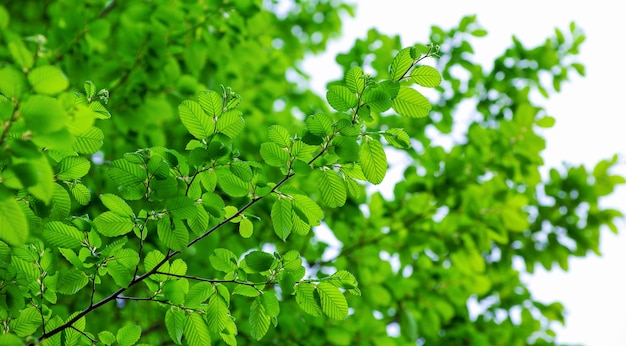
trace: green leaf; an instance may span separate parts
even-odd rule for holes
[[[172,217],[180,219],[191,219],[197,215],[197,210],[195,206],[195,202],[191,199],[185,196],[181,196],[173,198],[167,200],[166,207],[167,209],[172,216]]]
[[[165,325],[169,335],[172,340],[178,345],[182,345],[182,337],[184,332],[185,320],[185,313],[177,307],[171,307],[166,311],[165,318]]]
[[[402,129],[396,128],[392,128],[387,130],[383,134],[384,138],[386,139],[388,143],[397,148],[406,149],[411,147],[410,136]]]
[[[346,87],[341,85],[330,85],[327,90],[326,96],[328,103],[335,109],[342,112],[348,110],[357,106],[358,100],[355,94]]]
[[[37,95],[33,95],[21,104],[20,109],[28,128],[32,130],[34,134],[49,134],[64,129],[66,125],[67,114],[60,102],[56,99],[49,96]]]
[[[342,320],[346,318],[348,314],[348,305],[344,296],[337,287],[327,282],[322,282],[318,284],[316,289],[319,295],[322,310],[329,318],[337,320]]]
[[[251,305],[249,318],[250,328],[250,333],[253,338],[258,341],[266,334],[269,328],[270,322],[270,316],[268,316],[263,305],[261,295],[255,299]]]
[[[211,118],[216,119],[222,114],[224,105],[222,96],[218,93],[212,90],[203,90],[198,96],[198,101],[201,107]]]
[[[188,280],[184,279],[172,279],[174,280],[169,280],[163,283],[162,288],[163,293],[166,300],[177,306],[183,304],[185,300],[185,296],[188,290]]]
[[[540,119],[536,121],[537,126],[539,126],[545,128],[550,128],[554,126],[555,122],[556,122],[554,117],[549,116],[545,116]]]
[[[280,307],[279,302],[276,296],[273,291],[267,291],[262,294],[261,298],[263,306],[265,309],[266,314],[270,317],[274,318],[278,317],[280,311]]]
[[[88,284],[89,280],[84,272],[76,269],[72,269],[61,273],[57,283],[57,292],[61,294],[68,295],[73,295],[75,294]]]
[[[130,346],[135,344],[139,339],[141,335],[141,327],[137,325],[127,325],[118,330],[116,337],[117,341],[120,346]]]
[[[273,125],[268,128],[268,138],[271,142],[275,143],[282,148],[289,147],[291,144],[291,138],[288,130],[280,125]]]
[[[189,346],[203,346],[210,345],[211,341],[210,332],[207,325],[201,315],[197,313],[191,313],[186,319],[184,329],[184,339]]]
[[[222,133],[230,138],[234,138],[240,134],[244,128],[245,123],[244,122],[241,111],[237,110],[229,110],[221,115],[218,119],[216,125],[217,132]]]
[[[425,117],[431,109],[431,104],[424,96],[415,90],[405,86],[402,86],[395,99],[392,100],[392,107],[399,115],[415,118]]]
[[[132,163],[125,159],[118,159],[111,162],[111,166],[107,173],[111,179],[121,187],[120,191],[123,198],[129,200],[137,200],[143,198],[146,192],[146,188],[144,182],[147,178],[146,170],[139,165]]]
[[[122,287],[126,287],[130,284],[132,280],[132,276],[131,269],[128,268],[121,263],[117,261],[111,261],[107,263],[107,272],[113,279],[116,285]],[[134,272],[134,268],[132,271]]]
[[[315,285],[306,283],[301,283],[297,285],[295,290],[296,294],[295,298],[297,303],[300,307],[304,311],[309,314],[316,317],[322,316],[323,312],[318,299],[314,296],[315,289]]]
[[[270,269],[275,262],[275,258],[271,254],[261,251],[253,251],[249,253],[244,257],[247,267],[257,273],[266,271]]]
[[[58,221],[51,221],[46,223],[42,234],[45,240],[51,245],[57,247],[73,249],[81,247],[82,243],[85,239],[84,234],[76,228]]]
[[[353,93],[362,93],[364,89],[365,85],[365,80],[363,71],[361,67],[355,66],[351,68],[346,74],[345,79],[346,84],[349,90]]]
[[[438,70],[430,66],[423,65],[414,68],[411,72],[411,79],[415,81],[419,85],[432,88],[438,86],[441,82],[442,78]]]
[[[191,307],[195,306],[199,306],[205,302],[210,296],[215,294],[216,290],[214,286],[210,283],[206,282],[201,282],[196,284],[191,287],[186,295],[185,300],[185,306]]]
[[[0,199],[0,239],[11,245],[16,246],[23,244],[28,237],[29,231],[27,217],[19,206],[17,201],[11,196],[9,196],[4,198]]]
[[[37,184],[28,188],[28,190],[33,196],[47,204],[50,202],[53,196],[55,183],[52,169],[48,160],[45,156],[41,155],[36,158],[30,159],[29,162],[33,168],[37,170],[38,176]]]
[[[237,346],[237,342],[236,335],[238,334],[237,327],[237,326],[231,317],[227,321],[226,327],[220,332],[220,335],[222,339],[227,345],[232,346]]]
[[[274,230],[277,235],[284,241],[285,241],[291,232],[293,225],[291,216],[292,214],[292,203],[290,199],[284,198],[278,198],[274,203],[271,210],[271,219]]]
[[[238,267],[237,258],[233,252],[229,250],[222,248],[217,248],[209,258],[209,260],[214,269],[220,271],[228,273],[236,271]]]
[[[271,166],[276,167],[286,167],[290,159],[290,155],[288,151],[284,148],[273,142],[266,142],[261,144],[260,152],[261,156],[266,163]]]
[[[79,183],[75,183],[68,188],[70,188],[70,192],[74,198],[80,205],[84,206],[88,205],[91,200],[91,191],[84,185]]]
[[[28,70],[32,68],[34,63],[34,56],[33,52],[29,51],[24,44],[21,38],[10,37],[10,40],[8,40],[8,45],[9,51],[13,59],[17,64],[21,66],[23,70]]]
[[[60,248],[58,249],[62,256],[75,267],[79,269],[81,269],[84,267],[82,262],[75,252],[70,249],[64,248]]]
[[[98,334],[99,341],[107,345],[110,345],[115,343],[116,342],[115,335],[109,331],[103,331],[99,333]]]
[[[381,143],[368,137],[364,137],[359,153],[362,170],[367,180],[374,184],[380,184],[384,179],[388,166],[386,155]]]
[[[322,199],[327,206],[333,208],[343,206],[345,202],[347,197],[347,193],[345,184],[339,176],[334,170],[330,169],[325,169],[322,173],[319,185]]]
[[[413,63],[413,60],[411,56],[411,48],[404,48],[398,52],[394,58],[390,67],[390,80],[400,80],[404,75],[411,67]]]
[[[323,216],[323,212],[319,205],[309,197],[304,195],[299,195],[297,194],[293,196],[292,204],[294,208],[301,213],[306,216],[306,220],[309,225],[314,226],[319,225]]]
[[[239,228],[238,228],[240,235],[244,238],[248,238],[252,236],[254,229],[253,223],[247,218],[243,218],[240,222],[239,224]]]
[[[21,311],[17,319],[10,321],[10,330],[20,337],[26,337],[34,334],[41,325],[41,314],[36,308],[32,307],[27,307]]]
[[[25,81],[24,74],[20,72],[14,68],[10,66],[6,66],[0,69],[0,92],[7,97],[12,98],[19,98],[24,91],[25,87]]]
[[[28,75],[28,80],[36,93],[51,95],[57,94],[65,90],[69,87],[69,80],[59,68],[49,65],[45,65],[34,68]]]
[[[250,182],[245,182],[235,175],[229,170],[225,169],[217,169],[216,171],[218,179],[217,182],[219,187],[227,194],[233,197],[243,197],[248,195],[251,189]]]
[[[238,284],[233,291],[233,294],[242,295],[242,296],[251,297],[256,297],[260,295],[260,292],[255,288],[251,286],[248,285]]]
[[[206,170],[198,174],[198,176],[206,192],[212,192],[214,191],[217,184],[217,175],[215,171],[213,170]]]
[[[230,313],[227,305],[223,298],[217,294],[213,294],[209,299],[207,306],[207,311],[206,318],[208,326],[210,331],[217,333],[221,332],[226,326],[230,318],[229,313]]]
[[[164,215],[164,217],[158,221],[157,226],[157,232],[159,240],[167,247],[173,250],[178,251],[185,249],[189,240],[189,233],[183,223],[179,222],[172,225],[169,215]]]
[[[75,136],[75,140],[72,149],[78,153],[85,154],[92,154],[96,152],[100,149],[103,144],[104,134],[98,127],[92,127],[86,131]]]
[[[133,219],[129,217],[125,217],[111,211],[107,211],[97,216],[93,221],[95,225],[98,232],[103,235],[109,237],[114,237],[118,236],[123,235],[133,230],[134,224]]]
[[[205,139],[215,131],[215,125],[211,118],[206,114],[204,112],[200,104],[190,100],[185,100],[178,107],[180,119],[184,126],[186,127],[190,134],[199,139]]]
[[[348,290],[350,293],[360,295],[360,291],[358,289],[358,284],[354,275],[349,272],[345,270],[341,270],[330,276],[333,280],[328,281],[332,284],[338,287]]]
[[[389,95],[385,91],[380,88],[367,88],[364,93],[362,99],[363,103],[367,105],[372,111],[380,113],[387,111],[391,106],[391,99]],[[359,116],[363,115],[359,112]],[[367,121],[369,119],[362,119]]]
[[[128,269],[135,269],[135,268],[139,262],[139,257],[138,253],[134,250],[129,248],[121,248],[114,252],[113,256],[114,260],[119,263],[123,266]]]
[[[21,338],[20,338],[14,334],[7,333],[5,334],[0,334],[0,345],[14,345],[19,346],[24,345]]]
[[[133,211],[129,205],[122,199],[116,195],[112,194],[100,194],[100,199],[104,206],[111,211],[121,216],[130,217],[134,217],[135,215]]]
[[[306,118],[305,121],[307,125],[309,131],[313,134],[317,136],[324,137],[333,133],[333,122],[331,118],[327,115],[323,113],[317,113]]]
[[[85,96],[89,99],[93,99],[95,97],[96,93],[96,88],[95,84],[91,81],[87,80],[89,81],[85,81],[83,87],[85,92]]]

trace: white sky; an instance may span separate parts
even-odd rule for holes
[[[490,33],[486,37],[474,40],[475,60],[487,66],[511,44],[511,36],[516,35],[527,48],[539,44],[553,34],[555,26],[566,33],[572,20],[583,29],[587,37],[578,59],[586,66],[587,77],[574,79],[563,86],[561,93],[540,102],[557,121],[555,127],[545,132],[547,147],[544,156],[547,167],[559,166],[563,163],[593,165],[600,160],[625,152],[621,135],[625,128],[624,108],[621,102],[624,98],[626,76],[623,15],[620,2],[603,0],[591,2],[555,0],[549,1],[530,0],[522,2],[500,1],[465,1],[363,0],[358,2],[357,17],[345,21],[343,38],[332,44],[327,54],[307,61],[303,67],[314,75],[312,86],[322,94],[325,90],[325,82],[342,77],[334,59],[335,53],[347,50],[357,37],[364,37],[368,29],[374,25],[381,32],[401,35],[405,47],[414,43],[427,43],[430,25],[438,25],[445,29],[455,26],[464,15],[476,14],[478,21]],[[566,327],[557,329],[557,341],[563,343],[579,343],[589,346],[626,346],[626,237],[622,234],[615,236],[608,229],[603,232],[601,246],[602,258],[591,254],[586,258],[571,260],[568,273],[557,269],[547,272],[540,270],[527,280],[536,298],[545,302],[561,301],[566,307]],[[622,187],[612,196],[604,200],[604,206],[625,210],[626,190]],[[626,176],[626,161],[620,159],[621,163],[614,172]],[[621,219],[616,225],[623,231],[625,224]]]

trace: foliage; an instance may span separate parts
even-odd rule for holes
[[[599,162],[593,171],[581,166],[543,170],[541,152],[545,146],[540,127],[551,127],[555,120],[533,101],[536,92],[549,96],[548,80],[557,92],[573,69],[583,75],[584,67],[572,60],[585,36],[574,26],[530,50],[516,40],[488,72],[471,61],[471,38],[487,34],[471,16],[449,31],[433,26],[429,44],[401,47],[399,37],[387,37],[373,30],[336,60],[344,69],[344,79],[329,83],[325,99],[304,88],[297,80],[308,77],[297,66],[306,53],[324,51],[326,42],[340,32],[340,16],[353,8],[330,1],[296,2],[286,11],[273,2],[237,1],[170,1],[133,2],[68,0],[47,2],[27,1],[0,6],[0,149],[0,343],[62,345],[101,344],[245,344],[258,342],[284,344],[505,344],[553,344],[550,321],[563,321],[563,306],[536,301],[520,279],[520,270],[533,271],[535,265],[567,267],[568,258],[598,251],[600,230],[622,214],[599,207],[599,198],[608,195],[624,179],[609,172],[616,159]],[[410,159],[402,180],[394,186],[392,199],[365,187],[384,183],[390,152],[401,152]],[[455,124],[453,114],[468,101],[477,109],[470,124]],[[328,228],[342,245],[337,256],[328,255],[331,241],[310,231]],[[431,141],[457,131],[466,136],[446,149]],[[475,300],[483,310],[474,318],[467,306]],[[424,88],[435,88],[431,105]]]

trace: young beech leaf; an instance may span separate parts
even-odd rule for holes
[[[441,82],[442,78],[439,72],[435,68],[426,65],[422,65],[415,68],[410,72],[411,79],[415,81],[419,85],[426,87],[434,87],[438,86]]]
[[[368,106],[367,108],[364,107],[360,109],[366,109],[368,108],[375,112],[380,113],[387,111],[392,105],[390,96],[386,91],[379,87],[368,87],[363,94],[362,100],[364,104]],[[359,117],[363,120],[368,122],[371,118],[369,114],[364,114],[363,112],[359,112]]]
[[[324,137],[333,133],[333,120],[327,114],[323,113],[317,113],[310,116],[305,119],[309,132],[316,136]]]
[[[404,149],[411,147],[410,139],[409,135],[402,129],[396,128],[391,128],[383,133],[384,138],[386,139],[388,143],[397,148]]]
[[[69,156],[62,159],[59,163],[57,167],[57,180],[71,180],[78,179],[84,176],[88,173],[91,166],[89,161],[86,158],[78,156]]]
[[[206,114],[204,112],[199,104],[190,100],[184,100],[178,107],[180,120],[187,129],[189,133],[198,139],[205,139],[214,132],[215,124],[211,118]]]
[[[247,267],[255,272],[263,272],[269,270],[273,265],[276,259],[271,254],[261,251],[253,251],[248,254],[244,257]]]
[[[403,76],[409,69],[412,65],[413,59],[411,56],[411,48],[404,48],[398,52],[394,58],[391,65],[390,70],[390,80],[398,80],[403,77]]]
[[[104,136],[103,131],[96,127],[92,127],[87,130],[79,134],[75,135],[75,140],[72,149],[78,153],[85,154],[94,154],[101,148],[103,144]]]
[[[249,318],[250,330],[251,335],[255,340],[259,340],[267,333],[270,323],[270,316],[266,313],[266,309],[262,303],[262,296],[257,296],[251,305]]]
[[[187,345],[192,346],[202,346],[211,345],[211,338],[209,329],[207,325],[203,316],[197,313],[192,313],[187,316],[184,327],[184,339]]]
[[[290,199],[284,198],[280,198],[274,202],[271,211],[271,219],[273,227],[275,232],[283,241],[287,239],[293,227],[292,216],[292,203]]]
[[[216,294],[215,287],[211,283],[205,282],[199,282],[191,287],[186,295],[185,300],[185,306],[190,307],[198,306],[203,303],[212,295]]]
[[[336,110],[341,112],[346,111],[357,106],[358,100],[355,94],[346,87],[341,85],[330,85],[328,89],[326,96],[328,103]]]
[[[207,311],[206,320],[210,331],[216,333],[221,332],[226,326],[230,318],[229,314],[230,314],[228,307],[221,295],[215,294],[209,298],[207,305]]]
[[[189,240],[189,234],[184,224],[180,220],[176,220],[172,223],[169,216],[165,215],[163,218],[158,221],[157,226],[157,232],[159,240],[167,247],[173,250],[179,251],[185,249]]]
[[[276,167],[285,167],[289,161],[290,155],[288,151],[281,147],[277,144],[273,142],[266,142],[261,144],[260,152],[261,156],[266,163],[271,166]]]
[[[283,148],[290,146],[291,142],[291,138],[288,130],[280,125],[273,125],[268,128],[268,139],[272,142],[278,145]]]
[[[242,116],[242,112],[238,110],[231,110],[222,114],[218,119],[216,125],[216,131],[222,133],[232,139],[240,134],[244,128],[245,123]]]
[[[365,86],[365,80],[363,71],[361,67],[355,66],[346,72],[345,81],[347,86],[349,90],[353,93],[359,94],[362,93]]]
[[[24,243],[28,236],[28,222],[26,216],[20,207],[18,203],[12,196],[4,197],[5,198],[0,197],[0,241],[4,241],[11,245],[19,245]]]
[[[384,179],[388,166],[386,155],[381,143],[368,137],[364,137],[359,153],[362,171],[368,181],[374,184],[380,184]]]
[[[18,317],[10,322],[10,330],[18,336],[21,337],[25,337],[33,334],[40,327],[41,321],[41,314],[37,308],[31,307],[27,307],[19,313]],[[22,345],[23,343],[21,341],[15,345]]]
[[[319,185],[322,199],[327,206],[333,208],[343,206],[345,202],[347,197],[347,193],[346,186],[344,182],[334,170],[330,169],[325,169],[322,173]]]
[[[57,292],[64,295],[71,295],[76,294],[80,290],[87,285],[89,281],[85,273],[76,269],[72,269],[61,273],[57,282]]]
[[[296,286],[295,292],[297,304],[302,308],[302,310],[311,315],[317,317],[322,316],[322,309],[319,303],[319,296],[316,297],[314,293],[315,291],[315,287],[313,284],[305,283],[301,283]]]
[[[134,217],[134,213],[130,206],[121,198],[116,195],[112,194],[101,194],[100,197],[101,202],[111,211],[122,216],[130,216]]]
[[[109,331],[106,331],[106,330],[99,333],[98,332],[98,337],[99,341],[107,345],[110,345],[115,343],[116,339],[115,340],[115,335]]]
[[[413,118],[418,118],[425,117],[431,109],[431,104],[424,96],[417,91],[411,88],[402,85],[397,96],[392,101],[392,107],[400,115]]]
[[[248,238],[252,236],[254,228],[253,223],[247,218],[242,218],[242,219],[239,224],[239,230],[238,228],[240,235],[244,238]]]
[[[36,93],[51,95],[57,94],[65,90],[69,87],[69,80],[59,68],[49,65],[35,67],[28,75],[28,80]]]
[[[109,237],[114,237],[126,234],[132,230],[134,226],[133,218],[126,216],[121,216],[121,215],[111,211],[107,211],[99,215],[94,219],[94,223],[98,232],[103,235]]]
[[[229,250],[222,248],[218,248],[214,250],[214,253],[208,258],[211,264],[215,270],[221,271],[226,273],[233,272],[238,269],[237,258],[234,253]]]
[[[184,330],[185,320],[185,313],[177,307],[171,307],[166,311],[165,318],[165,325],[169,335],[172,340],[178,345],[182,345],[182,339]]]
[[[339,289],[339,288],[327,282],[322,282],[317,285],[316,290],[319,295],[322,310],[330,319],[341,320],[346,318],[348,314],[348,305],[346,299]]]
[[[126,325],[118,330],[116,337],[117,341],[120,346],[129,346],[134,345],[139,339],[141,335],[141,327],[137,325]]]
[[[203,90],[198,96],[198,102],[203,110],[212,118],[215,119],[222,114],[224,105],[222,96],[218,93],[212,90]]]
[[[44,239],[52,246],[73,249],[80,248],[85,238],[84,234],[76,228],[59,221],[52,221],[45,224],[43,234]]]

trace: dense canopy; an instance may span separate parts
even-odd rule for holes
[[[474,61],[472,42],[487,34],[475,15],[465,17],[453,28],[432,27],[429,42],[405,42],[372,29],[335,58],[345,77],[329,83],[325,96],[311,92],[300,64],[308,55],[325,51],[328,42],[341,34],[341,19],[353,13],[354,6],[337,1],[183,0],[124,1],[108,0],[26,0],[0,4],[0,344],[91,345],[177,344],[384,345],[554,345],[553,323],[564,323],[562,304],[535,300],[520,274],[557,265],[566,270],[570,258],[598,252],[600,235],[622,214],[598,203],[625,179],[610,172],[617,158],[598,162],[596,166],[545,167],[541,154],[546,144],[541,132],[556,122],[537,101],[558,91],[573,72],[584,76],[584,67],[575,60],[585,35],[573,22],[536,47],[526,47],[516,39],[488,68]],[[369,188],[384,182],[390,155],[403,155],[407,163],[402,179],[384,195]],[[452,136],[453,131],[464,139],[444,148],[432,139]],[[469,123],[460,123],[455,115],[470,108]]]

